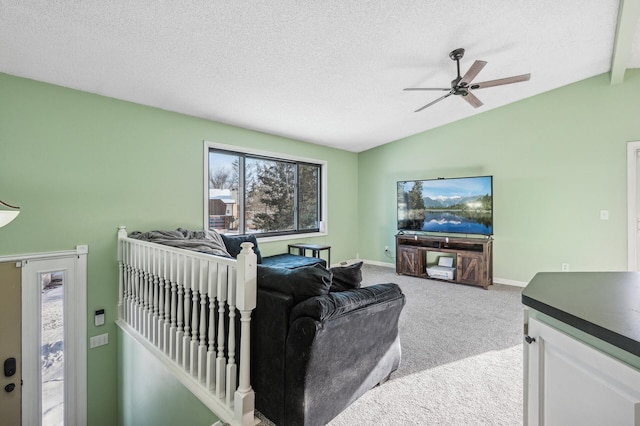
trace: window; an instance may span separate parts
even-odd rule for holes
[[[65,271],[40,273],[41,297],[40,310],[41,314],[40,337],[41,359],[41,368],[42,425],[58,425],[64,423],[64,371],[65,367],[64,356],[64,281]]]
[[[224,234],[255,234],[259,236],[273,236],[324,232],[323,211],[323,181],[325,173],[325,164],[321,161],[282,156],[264,153],[242,151],[235,147],[206,144],[207,161],[206,168],[207,191],[205,206],[206,221],[208,228]]]

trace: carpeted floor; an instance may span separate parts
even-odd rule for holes
[[[330,426],[383,425],[522,425],[522,306],[520,300],[521,288],[495,284],[488,289],[396,275],[393,268],[369,265],[363,265],[363,285],[390,282],[398,283],[405,294],[407,302],[400,319],[400,331],[403,354],[401,365],[388,382],[369,391],[332,421]],[[262,425],[272,424],[263,419]]]

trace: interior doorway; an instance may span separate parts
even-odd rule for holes
[[[627,144],[627,202],[628,212],[627,216],[628,220],[628,271],[636,271],[640,270],[640,192],[640,141],[634,141]]]

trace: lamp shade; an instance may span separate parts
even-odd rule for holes
[[[14,211],[6,210],[0,210],[0,227],[2,227],[6,225],[16,218],[20,212],[20,210],[12,210]]]

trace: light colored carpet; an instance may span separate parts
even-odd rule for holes
[[[522,425],[521,380],[513,380],[521,375],[521,350],[518,345],[504,350],[488,352],[392,380],[369,391],[332,421],[330,425],[334,426],[373,425],[405,426],[422,425]]]
[[[486,291],[482,288],[396,275],[393,268],[369,265],[363,265],[363,285],[390,282],[398,282],[406,296],[406,304],[400,319],[400,331],[402,350],[402,363],[388,382],[369,391],[333,420],[330,426],[380,425],[522,425],[522,306],[520,300],[521,288],[495,284]],[[273,424],[263,418],[262,426]]]

